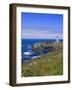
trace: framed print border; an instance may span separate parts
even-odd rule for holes
[[[10,37],[10,55],[9,59],[10,57],[9,65],[10,69],[9,70],[9,84],[12,86],[25,86],[34,85],[38,85],[53,84],[68,83],[70,82],[70,7],[62,6],[55,6],[45,5],[41,5],[27,4],[22,4],[12,3],[14,4],[10,4],[9,8],[10,16],[10,22],[9,20],[10,24],[10,28],[9,26],[10,30],[10,35],[9,33]],[[16,62],[17,58],[17,54],[16,56],[17,50],[17,11],[16,13],[17,7],[21,7],[26,8],[24,7],[32,8],[36,8],[39,9],[40,8],[49,9],[47,8],[51,9],[55,9],[59,10],[57,9],[66,10],[68,11],[68,80],[57,81],[45,82],[38,82],[24,83],[18,83],[16,82],[17,74],[16,75],[17,69],[16,70],[17,64]]]

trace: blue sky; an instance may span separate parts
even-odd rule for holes
[[[21,15],[21,23],[22,37],[24,39],[53,39],[57,37],[58,34],[59,38],[63,38],[63,15],[61,14],[51,14],[37,13],[28,13],[22,12]]]

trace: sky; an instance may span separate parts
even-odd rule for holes
[[[39,13],[30,13],[22,12],[21,15],[21,35],[22,39],[53,39],[57,37],[57,36],[62,39],[63,37],[63,15],[61,14],[53,14]]]

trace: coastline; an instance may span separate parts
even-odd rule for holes
[[[22,77],[25,76],[25,77],[32,76],[45,76],[50,75],[48,76],[55,75],[62,75],[63,73],[63,43],[61,42],[57,43],[53,43],[53,45],[51,42],[50,46],[52,46],[56,49],[54,51],[47,54],[41,56],[37,58],[35,58],[30,61],[26,63],[23,63],[22,66]]]

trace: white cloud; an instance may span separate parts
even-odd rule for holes
[[[43,39],[41,38],[46,39],[52,39],[57,37],[58,34],[59,38],[63,38],[63,34],[61,33],[52,33],[45,30],[44,32],[44,30],[40,31],[32,30],[28,29],[24,31],[23,29],[22,34],[22,38],[27,39]]]

